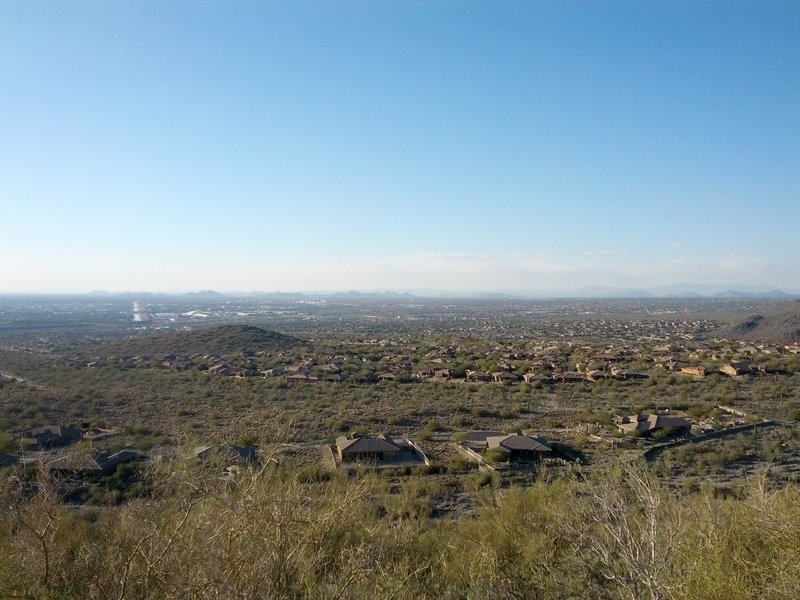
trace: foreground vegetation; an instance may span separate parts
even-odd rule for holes
[[[480,504],[474,515],[454,520],[431,521],[413,507],[429,490],[413,479],[393,491],[378,477],[365,476],[354,481],[341,476],[310,478],[268,467],[223,480],[206,466],[177,461],[154,466],[152,496],[109,510],[76,510],[61,503],[59,482],[43,479],[35,490],[24,493],[10,481],[1,494],[4,507],[0,523],[0,596],[22,598],[338,598],[502,598],[796,598],[800,593],[800,487],[771,490],[757,478],[741,488],[736,497],[716,494],[711,488],[679,495],[662,487],[642,463],[630,463],[599,479],[584,479],[579,475],[551,477],[545,470],[530,488],[500,488],[491,480],[475,492]]]

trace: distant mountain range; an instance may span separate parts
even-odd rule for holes
[[[460,291],[424,289],[416,290],[368,290],[291,292],[236,292],[222,293],[212,290],[206,290],[177,294],[142,292],[111,293],[103,291],[91,291],[89,295],[139,296],[143,297],[162,296],[193,298],[269,298],[292,299],[315,298],[356,299],[376,299],[441,298],[474,298],[487,300],[494,299],[597,298],[761,298],[787,299],[800,298],[800,290],[779,288],[772,286],[692,284],[687,283],[641,288],[604,287],[600,286],[586,287],[570,290],[465,290]]]
[[[724,285],[718,286],[698,284],[676,284],[676,285],[634,289],[611,287],[585,287],[574,290],[515,290],[511,291],[477,290],[456,291],[442,290],[356,291],[326,291],[289,293],[277,292],[266,292],[230,295],[291,298],[320,297],[363,299],[391,299],[436,297],[445,298],[472,298],[489,300],[536,298],[749,298],[766,298],[785,299],[800,298],[800,290],[784,290],[770,286],[744,286]]]
[[[182,295],[190,297],[221,297],[225,295],[213,290],[203,290],[195,292],[190,292]]]
[[[800,290],[793,290],[781,289],[776,286],[760,286],[728,284],[724,285],[680,283],[667,286],[657,286],[645,290],[654,296],[663,297],[726,297],[730,298],[741,297],[764,297],[785,298],[800,297]]]
[[[705,284],[677,284],[673,285],[639,289],[607,288],[598,287],[592,288],[581,288],[571,293],[567,293],[568,296],[587,297],[668,298],[745,298],[750,297],[788,299],[800,297],[800,291],[783,290],[770,286],[744,286],[726,285],[718,286]]]

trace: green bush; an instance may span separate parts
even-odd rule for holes
[[[508,462],[509,454],[503,451],[498,448],[488,449],[483,455],[483,459],[489,463]]]
[[[17,449],[17,445],[13,439],[8,435],[0,433],[0,453],[12,453]]]
[[[439,422],[435,420],[431,420],[425,424],[424,429],[430,432],[437,432],[443,430],[443,426]]]
[[[434,475],[443,473],[447,472],[447,468],[445,465],[437,463],[432,463],[428,465],[422,465],[418,466],[413,469],[413,475]]]

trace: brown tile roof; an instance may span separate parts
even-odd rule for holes
[[[340,453],[356,454],[361,453],[370,454],[392,452],[399,452],[400,448],[394,444],[387,435],[388,440],[379,438],[363,437],[349,438],[342,436],[337,438],[336,443],[337,448]]]
[[[487,441],[489,449],[498,448],[502,450],[510,451],[514,450],[519,451],[551,452],[553,450],[539,439],[530,436],[514,434],[509,435],[488,437]]]

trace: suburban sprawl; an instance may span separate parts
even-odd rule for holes
[[[404,294],[271,294],[231,297],[205,292],[183,296],[111,295],[0,298],[0,470],[5,511],[0,541],[5,556],[25,557],[26,570],[0,567],[0,596],[43,597],[362,597],[371,589],[381,597],[559,597],[658,598],[739,597],[792,598],[800,592],[800,301],[766,297],[570,299],[422,298]],[[90,573],[86,566],[113,547],[118,549],[105,570]],[[756,560],[742,546],[767,548]]]

